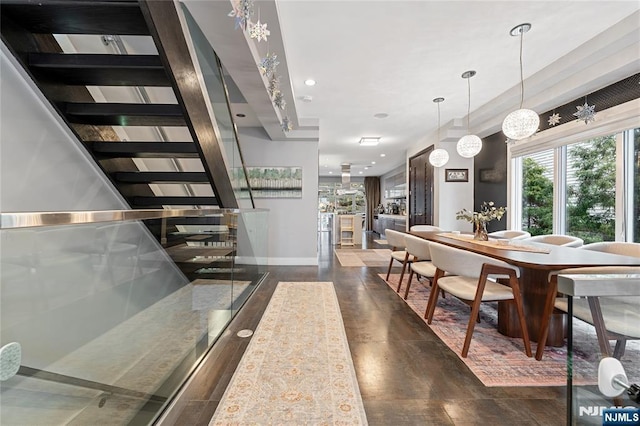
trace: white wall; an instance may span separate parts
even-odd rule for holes
[[[297,166],[302,167],[303,177],[302,198],[292,199],[255,199],[255,207],[269,209],[268,228],[268,265],[317,265],[318,180],[318,143],[305,141],[272,141],[262,130],[255,128],[241,128],[239,138],[246,167],[282,167]]]

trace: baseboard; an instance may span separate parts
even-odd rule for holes
[[[318,261],[317,257],[311,258],[284,258],[262,257],[249,257],[237,256],[235,259],[235,263],[239,265],[256,265],[261,266],[265,265],[282,266],[318,266]]]
[[[317,257],[309,258],[301,258],[294,257],[280,258],[270,257],[268,258],[262,258],[258,259],[258,263],[263,264],[265,261],[267,265],[278,266],[318,266],[318,261]]]

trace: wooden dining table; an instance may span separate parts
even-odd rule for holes
[[[543,327],[543,318],[547,317],[545,310],[545,302],[551,287],[549,283],[549,274],[554,271],[573,268],[611,266],[640,267],[640,258],[569,247],[530,242],[519,240],[490,245],[473,240],[471,235],[458,235],[446,232],[433,232],[411,231],[410,234],[438,243],[473,252],[504,261],[521,269],[520,284],[526,321],[531,340],[537,342]],[[510,302],[498,302],[498,329],[500,333],[512,337],[521,337],[521,332],[516,311]],[[564,314],[551,314],[546,341],[546,345],[559,347],[564,344],[566,318]],[[517,250],[517,246],[527,246],[536,251],[525,251]]]

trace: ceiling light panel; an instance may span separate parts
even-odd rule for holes
[[[380,138],[381,137],[362,137],[358,143],[362,146],[376,146],[379,144]]]

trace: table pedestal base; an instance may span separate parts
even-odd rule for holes
[[[521,268],[520,285],[524,308],[524,313],[531,342],[537,342],[539,337],[547,293],[549,289],[549,272],[544,270]],[[521,334],[515,304],[507,302],[499,302],[498,316],[499,326],[499,331],[503,334],[510,337],[521,337]],[[566,333],[566,314],[552,314],[549,326],[549,334],[545,345],[557,347],[563,346]]]
[[[514,303],[508,302],[498,302],[498,331],[505,336],[516,338],[522,338],[522,334],[517,314]],[[553,314],[550,320],[549,333],[545,346],[563,347],[567,328],[566,314],[561,313]],[[538,339],[539,327],[532,327],[531,324],[528,324],[529,337],[531,342],[537,342]],[[527,316],[525,311],[525,318]]]

